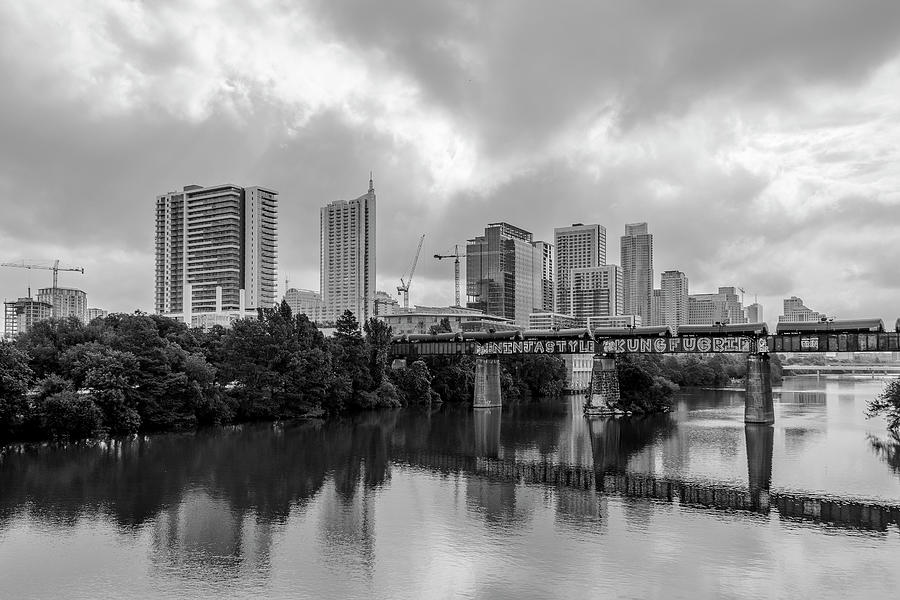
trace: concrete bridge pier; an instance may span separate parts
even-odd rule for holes
[[[619,384],[616,365],[616,359],[614,354],[594,355],[591,381],[584,407],[584,416],[607,416],[623,413],[619,407],[620,397]]]
[[[769,354],[752,353],[748,355],[746,382],[745,407],[745,423],[757,423],[770,425],[774,423],[774,411],[770,371]]]
[[[475,370],[474,408],[478,409],[482,408],[501,407],[502,403],[500,380],[500,368],[498,356],[476,356]]]
[[[770,507],[770,492],[772,473],[772,468],[774,437],[774,429],[772,425],[753,423],[746,423],[745,428],[745,433],[748,469],[748,485],[751,496],[751,504],[753,508],[762,511],[768,511]]]

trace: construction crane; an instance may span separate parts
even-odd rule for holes
[[[48,265],[44,263],[30,262],[24,260],[13,262],[0,263],[0,267],[5,267],[31,269],[50,270],[53,272],[52,288],[52,300],[53,298],[51,313],[52,318],[56,316],[56,303],[58,284],[58,271],[66,271],[77,272],[84,274],[84,267],[65,267],[59,265],[59,259],[52,261],[52,265]]]
[[[422,234],[406,280],[402,276],[400,279],[401,285],[397,287],[398,295],[403,295],[403,301],[404,309],[408,309],[409,305],[409,289],[414,273],[422,246],[426,234]]]
[[[459,245],[454,245],[454,250],[453,254],[442,255],[440,254],[434,254],[434,258],[440,260],[446,258],[454,258],[455,302],[455,306],[460,308],[460,263],[459,259],[466,256],[466,254],[459,254]]]

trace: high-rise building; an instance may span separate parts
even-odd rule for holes
[[[746,323],[760,323],[764,322],[763,310],[763,306],[756,302],[746,307]]]
[[[587,324],[588,328],[593,331],[596,327],[613,327],[622,328],[641,327],[642,323],[639,316],[631,315],[613,315],[609,316],[603,316],[589,317]]]
[[[290,307],[293,315],[304,314],[312,321],[316,323],[325,321],[326,310],[321,295],[317,292],[309,290],[293,288],[289,288],[284,295],[284,299]]]
[[[688,299],[688,324],[694,324],[701,325],[719,323],[747,323],[741,301],[734,287],[719,287],[717,293],[707,294],[691,294]]]
[[[606,230],[602,225],[576,223],[569,227],[554,228],[554,244],[556,248],[556,311],[563,314],[572,314],[571,299],[571,284],[570,273],[572,269],[600,267],[606,265]]]
[[[533,246],[533,268],[532,281],[534,282],[532,303],[535,311],[552,311],[554,304],[554,246],[544,241],[534,241]]]
[[[653,273],[653,235],[648,233],[647,223],[625,224],[625,235],[621,237],[621,264],[623,276],[623,288],[624,314],[639,315],[644,323],[651,323],[652,299],[654,274]]]
[[[584,323],[575,318],[570,315],[566,315],[550,312],[537,312],[529,315],[529,320],[528,329],[538,330],[565,329],[583,327]]]
[[[484,235],[468,240],[466,255],[467,296],[473,299],[466,304],[470,308],[480,310],[489,315],[499,316],[514,321],[519,327],[527,327],[529,314],[536,312],[545,312],[552,309],[552,295],[546,294],[545,275],[552,272],[552,252],[544,242],[533,242],[531,233],[507,223],[492,223],[485,228]],[[536,273],[541,273],[541,280],[536,280]],[[552,290],[552,281],[548,284]]]
[[[377,316],[382,316],[400,313],[401,309],[398,300],[385,291],[378,290],[375,294],[374,299],[374,314]]]
[[[589,317],[607,317],[623,314],[623,296],[622,273],[617,265],[605,265],[605,266],[582,268],[574,268],[569,270],[569,284],[570,292],[567,304],[571,309],[571,315],[578,319],[582,325],[586,327]]]
[[[651,311],[652,319],[649,324],[653,326],[663,326],[665,321],[664,300],[663,290],[659,289],[653,289],[651,299]]]
[[[671,327],[674,331],[680,326],[688,323],[688,278],[684,273],[676,270],[663,271],[661,278],[661,287],[663,299],[663,307],[664,319],[662,324]]]
[[[10,339],[21,333],[25,333],[37,322],[51,318],[53,307],[50,303],[34,299],[29,296],[12,301],[5,301],[4,306],[4,337]]]
[[[53,316],[57,318],[77,317],[81,322],[87,322],[87,299],[85,291],[77,289],[56,287],[58,288],[42,288],[37,291],[37,300],[43,302],[51,304],[53,308]]]
[[[96,318],[104,318],[108,315],[108,311],[103,309],[97,308],[88,308],[87,311],[86,322],[89,323]]]
[[[230,184],[207,187],[188,185],[182,190],[161,195],[156,198],[156,256],[155,309],[157,313],[180,314],[188,321],[187,315],[272,307],[275,303],[277,256],[277,191],[260,187],[244,188]]]
[[[779,316],[778,322],[797,322],[818,321],[822,319],[827,318],[825,314],[811,309],[805,306],[802,299],[795,296],[783,300],[784,314]]]
[[[334,201],[320,209],[320,287],[329,320],[334,321],[347,310],[352,311],[360,323],[375,315],[374,304],[376,288],[376,198],[373,181],[370,176],[368,192],[355,199]]]

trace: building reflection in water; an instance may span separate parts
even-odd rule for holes
[[[374,574],[375,558],[375,506],[374,487],[363,484],[354,486],[352,490],[345,489],[341,490],[335,485],[326,487],[321,497],[322,510],[320,516],[318,531],[319,542],[325,563],[336,573],[352,572],[355,577],[360,575],[370,580]]]
[[[580,394],[568,395],[564,400],[567,404],[569,409],[563,425],[559,430],[557,442],[557,456],[560,463],[583,466],[591,466],[593,462],[593,449],[589,419],[584,418],[584,396]]]
[[[824,378],[810,377],[794,377],[785,379],[782,385],[780,393],[780,399],[781,403],[806,405],[811,406],[825,406],[827,397],[826,390],[827,382]]]
[[[234,509],[227,499],[217,498],[201,488],[186,492],[179,504],[160,511],[154,521],[152,529],[152,560],[154,568],[164,571],[170,576],[206,581],[228,579],[245,579],[264,575],[269,571],[273,534],[273,523],[252,513],[242,514]]]

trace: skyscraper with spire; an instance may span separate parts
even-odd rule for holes
[[[355,199],[333,201],[320,209],[320,288],[327,320],[334,321],[346,310],[351,310],[361,323],[375,314],[374,307],[376,260],[376,199],[372,174],[370,172],[369,189],[366,193]]]

